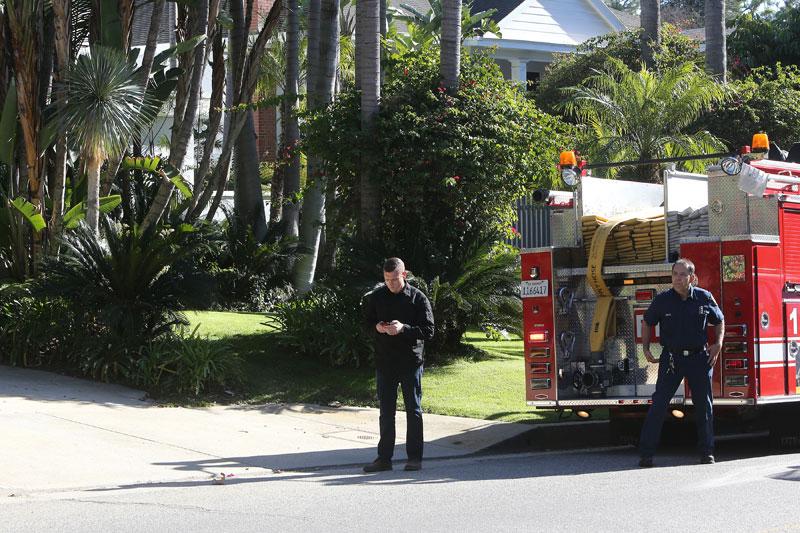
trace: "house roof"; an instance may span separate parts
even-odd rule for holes
[[[625,26],[601,0],[475,0],[473,7],[475,12],[494,8],[498,10],[493,17],[497,22],[502,35],[501,41],[513,41],[521,43],[539,43],[555,51],[569,51],[579,44],[590,38],[616,31],[624,30]],[[490,41],[499,41],[488,36]]]

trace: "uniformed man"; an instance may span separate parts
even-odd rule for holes
[[[659,367],[656,388],[640,437],[640,467],[651,467],[669,404],[684,376],[691,390],[696,419],[701,464],[714,464],[713,410],[712,405],[712,371],[721,349],[724,332],[724,316],[710,292],[695,286],[697,279],[693,262],[687,259],[679,259],[672,267],[672,288],[657,295],[644,316],[645,322],[651,326],[660,325],[660,340],[662,347],[660,358],[656,359],[650,351],[650,327],[643,328],[642,340],[644,355],[650,363],[658,363]],[[715,325],[714,344],[707,345],[707,324]]]

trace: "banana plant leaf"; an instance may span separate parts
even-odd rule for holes
[[[161,157],[125,157],[123,161],[123,168],[134,170],[145,170],[151,172],[155,172],[157,169],[161,161]]]
[[[163,68],[163,63],[174,56],[193,50],[199,43],[203,42],[206,38],[206,34],[201,34],[181,42],[159,53],[155,56],[153,61],[152,72],[155,72]]]
[[[17,210],[31,225],[36,232],[40,231],[46,227],[46,223],[41,213],[38,213],[36,206],[22,197],[18,197],[8,203]]]
[[[68,211],[65,214],[63,218],[63,226],[67,229],[75,229],[86,216],[86,202],[82,201],[75,205]],[[121,195],[110,195],[99,198],[99,211],[105,213],[109,213],[119,205],[122,200]]]
[[[180,171],[168,162],[159,158],[141,157],[125,157],[122,164],[123,168],[130,170],[145,170],[158,175],[162,170],[165,175],[181,193],[186,198],[191,198],[193,194],[189,182],[181,175]]]
[[[17,94],[13,80],[9,85],[7,93],[0,118],[0,162],[10,166],[12,164],[17,132]]]

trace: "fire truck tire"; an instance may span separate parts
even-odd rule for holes
[[[638,446],[643,419],[639,418],[619,418],[611,417],[609,421],[609,438],[611,445],[623,445]]]
[[[769,423],[769,438],[771,447],[782,450],[796,450],[800,449],[800,409],[794,406],[788,407],[788,406],[776,410],[770,414],[768,419]]]

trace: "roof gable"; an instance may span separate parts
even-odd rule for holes
[[[498,21],[503,40],[533,41],[554,44],[575,46],[593,37],[624,29],[624,27],[600,0],[513,0],[517,5]],[[479,7],[490,8],[488,0],[477,0],[485,2]],[[500,3],[505,12],[510,5]],[[498,6],[497,17],[501,16]],[[497,0],[491,2],[497,4]]]

